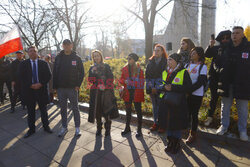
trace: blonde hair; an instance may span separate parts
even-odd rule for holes
[[[93,50],[91,54],[91,57],[94,63],[96,63],[94,59],[94,53],[99,53],[99,54],[101,57],[101,63],[104,63],[104,61],[102,53],[100,50]]]

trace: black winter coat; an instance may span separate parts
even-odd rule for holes
[[[54,63],[53,74],[53,87],[54,89],[63,88],[71,88],[80,87],[84,77],[84,69],[83,64],[79,56],[74,52],[71,53],[71,55],[65,55],[64,50],[57,55]]]
[[[233,91],[233,97],[237,99],[248,100],[250,100],[250,41],[249,43],[245,37],[244,37],[240,45],[236,47],[234,47],[232,41],[229,44],[222,55],[219,60],[220,71],[219,76],[218,91],[219,95],[227,97],[229,96],[229,89],[231,84]]]
[[[97,65],[97,71],[95,72],[92,71],[93,67],[95,67],[96,66],[91,66],[89,70],[89,75],[88,80],[92,85],[90,89],[89,113],[88,121],[94,124],[94,120],[96,116],[96,114],[101,114],[99,115],[104,116],[108,113],[111,119],[117,118],[119,115],[117,107],[116,100],[114,95],[113,84],[114,77],[109,65],[107,64],[103,64],[101,65]],[[105,86],[105,90],[103,91],[102,91],[97,88],[98,84],[102,84],[102,82]],[[101,105],[102,111],[96,111],[96,105]],[[102,99],[101,101],[97,101],[96,102],[97,98],[97,94],[102,97],[98,99]],[[106,107],[105,103],[111,105]],[[106,114],[105,110],[106,111],[109,110]],[[110,109],[110,106],[114,106],[112,107]],[[108,96],[109,97],[104,97],[104,96]]]
[[[172,92],[177,92],[182,94],[183,96],[181,103],[178,107],[167,104],[165,104],[161,99],[159,106],[159,126],[164,129],[169,130],[180,130],[188,128],[188,111],[186,95],[191,87],[192,83],[188,71],[186,70],[184,74],[184,78],[183,85],[171,85]],[[166,82],[166,84],[171,84],[176,75],[179,71],[183,69],[184,68],[179,68],[179,69],[173,72],[170,76]],[[166,92],[167,93],[164,88],[164,86],[163,85],[161,90]]]
[[[220,45],[212,47],[208,46],[205,51],[205,57],[210,58],[212,58],[210,69],[208,75],[208,80],[210,80],[210,82],[215,82],[217,86],[218,80],[218,76],[219,70],[220,68],[218,63],[218,59],[223,53],[225,49],[226,45],[225,43],[224,45]]]
[[[151,91],[152,87],[149,86],[150,81],[151,82],[153,86],[153,88],[156,88],[160,85],[162,84],[162,73],[165,69],[167,65],[167,59],[164,57],[162,57],[160,62],[157,65],[155,62],[155,56],[153,59],[149,60],[148,64],[146,68],[145,76],[146,80],[146,92],[149,94],[151,94]]]
[[[19,60],[18,59],[14,60],[11,64],[11,77],[12,81],[17,82],[18,82],[18,69],[20,64],[22,60]]]
[[[6,60],[7,61],[0,61],[0,82],[10,82],[11,80],[11,65],[10,61]]]

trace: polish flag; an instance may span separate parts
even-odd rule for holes
[[[0,41],[0,58],[1,58],[6,55],[20,50],[23,50],[23,48],[20,35],[18,29],[17,25],[16,27],[15,25],[12,30],[5,35]]]

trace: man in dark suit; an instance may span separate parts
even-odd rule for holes
[[[24,138],[26,138],[30,136],[35,133],[35,112],[36,102],[38,103],[40,111],[41,111],[41,117],[43,125],[44,131],[48,133],[52,133],[52,132],[49,126],[48,116],[46,107],[49,101],[48,93],[47,88],[47,84],[49,81],[51,77],[51,73],[47,63],[44,61],[38,59],[38,52],[36,47],[31,45],[28,49],[28,54],[30,58],[26,60],[21,62],[19,68],[20,73],[19,76],[21,79],[21,91],[23,95],[22,97],[23,97],[24,102],[27,106],[28,114],[28,125],[29,129]]]

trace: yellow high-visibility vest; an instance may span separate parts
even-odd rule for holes
[[[173,85],[183,85],[184,75],[184,74],[186,70],[187,69],[182,69],[184,70],[179,71],[176,75],[172,82]],[[165,81],[166,81],[168,74],[168,73],[165,69],[162,74],[162,80]],[[165,93],[161,93],[160,96],[160,98],[162,98],[164,94]],[[162,83],[165,84],[165,82]]]

